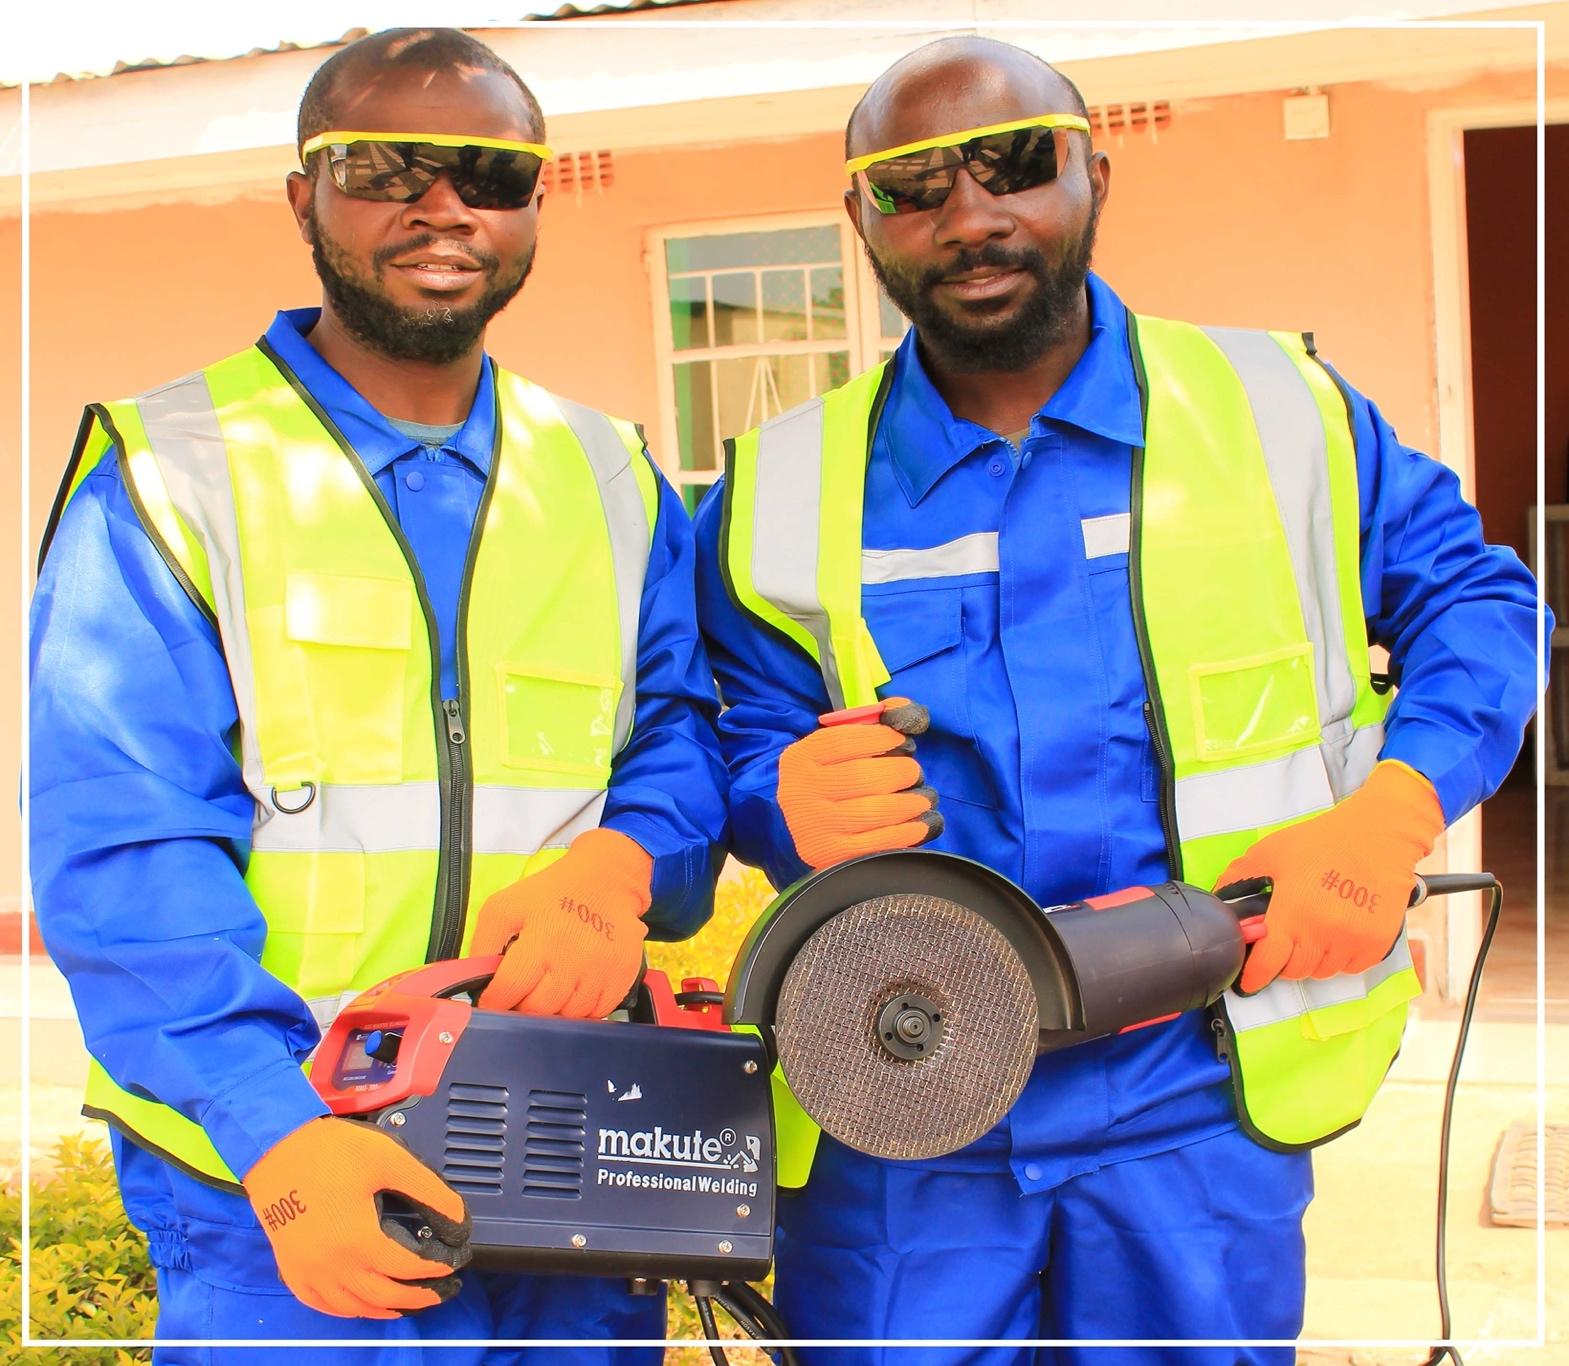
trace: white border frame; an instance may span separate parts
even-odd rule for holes
[[[1540,449],[1544,419],[1543,241],[1545,208],[1542,129],[1545,109],[1546,25],[1542,19],[1455,20],[1368,19],[1334,19],[1309,25],[1308,29],[1515,29],[1536,32],[1536,101],[1525,104],[1538,131],[1537,183],[1537,363],[1538,385],[1537,426]],[[1301,1344],[1294,1340],[1092,1340],[1092,1345],[1189,1348],[1208,1345],[1304,1346],[1316,1350],[1351,1347],[1428,1349],[1434,1346],[1479,1346],[1496,1350],[1506,1348],[1543,1348],[1546,1344],[1545,1183],[1537,1183],[1537,1331],[1534,1339],[1447,1338],[1435,1345],[1430,1339],[1312,1340]],[[22,593],[27,598],[31,579],[30,548],[32,543],[27,453],[30,448],[30,229],[29,88],[34,82],[24,79],[21,84],[21,322],[21,510],[22,530],[20,555],[24,571]],[[21,1347],[77,1346],[138,1348],[152,1346],[153,1339],[36,1339],[32,1337],[29,1298],[31,1236],[30,1221],[30,1163],[27,1095],[30,1084],[29,1001],[29,953],[22,956],[21,1082],[23,1095],[21,1169]],[[21,859],[23,943],[25,947],[31,919],[28,822],[27,612],[23,612],[20,632],[23,703],[20,720],[22,775],[22,828]],[[1542,792],[1538,788],[1538,893],[1537,1130],[1539,1151],[1543,1150],[1546,1099],[1544,1026],[1541,898],[1545,873]],[[1134,20],[1057,20],[1056,27],[1112,28],[1183,27],[1281,29],[1280,21],[1138,19]],[[360,1345],[383,1346],[382,1340],[361,1339],[301,1340],[283,1344],[268,1340],[163,1340],[157,1344],[165,1349],[187,1346],[291,1346],[298,1349]],[[879,19],[856,21],[812,21],[815,26],[896,28],[919,34],[945,26],[931,22]],[[469,1346],[545,1347],[579,1345],[576,1339],[542,1341],[439,1341],[404,1345],[458,1348]],[[801,22],[775,19],[747,24],[741,21],[695,21],[684,25],[692,29],[738,27],[797,27]],[[1000,1346],[1017,1349],[1027,1345],[1081,1345],[1060,1340],[1008,1340],[963,1341],[954,1345]],[[1436,278],[1439,255],[1438,233],[1442,212],[1435,212],[1428,231],[1433,247],[1437,296],[1454,284]],[[1048,20],[994,22],[985,26],[994,32],[1050,27]],[[699,1346],[699,1341],[624,1342],[619,1345]],[[817,1345],[863,1346],[883,1340],[831,1341]],[[929,1340],[886,1340],[892,1345],[929,1344]],[[1437,183],[1430,176],[1430,201],[1437,209]],[[622,21],[621,28],[647,27],[651,21]],[[967,29],[977,27],[978,21],[973,17],[955,23]],[[1445,375],[1446,358],[1439,347],[1439,375]],[[1538,760],[1542,753],[1542,731],[1537,729]],[[1538,506],[1543,472],[1538,460]],[[1539,659],[1538,688],[1544,679]],[[656,355],[659,321],[656,317]],[[508,25],[526,29],[527,23]]]

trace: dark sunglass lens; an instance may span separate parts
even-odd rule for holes
[[[443,167],[420,144],[373,142],[354,143],[345,148],[330,148],[331,163],[335,182],[342,191],[351,196],[370,200],[404,202],[415,200],[429,188]]]
[[[935,148],[875,163],[865,173],[881,200],[892,205],[891,211],[897,213],[918,212],[940,207],[951,190],[960,161],[953,149]]]
[[[995,196],[1016,193],[1053,181],[1058,173],[1058,140],[1053,129],[1039,127],[995,134],[976,139],[966,145],[968,168],[977,181]]]
[[[526,206],[532,197],[542,168],[541,159],[535,154],[513,150],[467,146],[454,150],[460,153],[452,173],[454,183],[464,203],[470,207],[484,209],[517,209]]]

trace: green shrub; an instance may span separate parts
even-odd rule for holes
[[[714,914],[709,923],[692,939],[674,943],[651,943],[648,947],[649,966],[666,972],[674,989],[679,991],[681,979],[688,976],[709,977],[723,987],[740,944],[760,913],[773,898],[774,893],[761,873],[753,869],[744,869],[736,877],[727,876],[716,889]]]
[[[151,1337],[154,1279],[141,1235],[130,1225],[121,1207],[108,1148],[96,1139],[72,1135],[61,1140],[51,1159],[52,1170],[33,1179],[30,1215],[31,1333],[37,1339],[96,1337],[130,1339]],[[20,1339],[21,1261],[21,1204],[18,1186],[8,1182],[0,1191],[0,1235],[6,1247],[0,1266],[0,1338],[14,1350]],[[109,1366],[149,1359],[150,1352],[140,1349],[33,1349],[24,1357],[29,1363],[51,1361]]]
[[[45,1173],[34,1177],[31,1210],[31,1328],[34,1338],[150,1338],[155,1318],[154,1279],[142,1238],[123,1213],[107,1146],[91,1136],[62,1138]],[[692,941],[650,945],[650,964],[666,972],[677,991],[684,976],[707,976],[723,985],[743,936],[774,894],[760,873],[748,870],[719,885],[713,920]],[[0,1186],[0,1237],[5,1247],[0,1274],[0,1359],[74,1366],[124,1366],[150,1358],[147,1349],[36,1348],[20,1353],[21,1217],[19,1189],[9,1181]],[[693,1303],[680,1287],[671,1287],[667,1333],[673,1340],[703,1336]],[[666,1366],[709,1366],[706,1348],[669,1348]],[[768,1359],[756,1349],[728,1349],[734,1366],[762,1366]],[[721,1310],[715,1314],[722,1336],[741,1336]]]

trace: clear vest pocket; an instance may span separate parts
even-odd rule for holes
[[[620,677],[554,669],[536,665],[504,664],[497,667],[502,711],[502,763],[508,768],[582,777],[588,786],[608,782],[614,751],[616,713],[623,685]]]
[[[1318,742],[1319,722],[1311,643],[1304,643],[1249,657],[1209,664],[1191,664],[1188,677],[1198,759],[1204,762],[1221,762],[1237,756],[1287,751]]]

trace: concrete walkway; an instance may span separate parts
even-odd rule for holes
[[[1435,1338],[1439,1327],[1433,1259],[1439,1140],[1443,1092],[1455,1036],[1454,1021],[1418,1019],[1409,1031],[1401,1057],[1361,1127],[1320,1150],[1315,1161],[1317,1195],[1307,1217],[1309,1288],[1301,1366],[1408,1366],[1425,1358],[1420,1349],[1365,1347],[1314,1348],[1313,1340],[1349,1342]],[[1493,1160],[1500,1136],[1516,1120],[1535,1120],[1537,1029],[1529,1023],[1474,1024],[1457,1100],[1451,1150],[1448,1234],[1449,1291],[1455,1340],[1461,1343],[1467,1366],[1564,1366],[1569,1356],[1569,1228],[1549,1228],[1540,1242],[1536,1229],[1495,1226],[1487,1219]],[[1569,1025],[1549,1024],[1543,1036],[1547,1057],[1547,1121],[1569,1124]],[[1503,1346],[1537,1339],[1540,1253],[1545,1252],[1545,1346]]]

